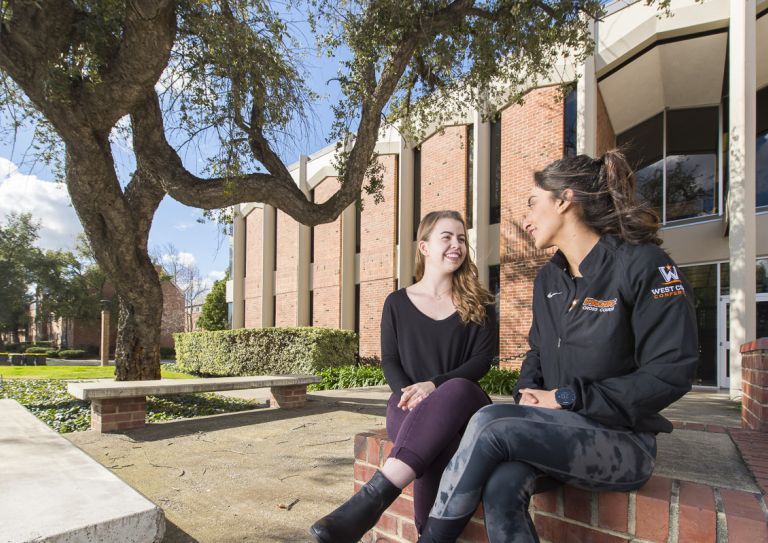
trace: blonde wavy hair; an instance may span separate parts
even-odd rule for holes
[[[462,321],[466,324],[471,321],[481,325],[486,321],[486,304],[494,303],[494,296],[479,283],[477,266],[472,261],[468,242],[466,255],[460,267],[453,273],[452,282],[452,300]],[[466,235],[466,225],[462,216],[459,212],[451,210],[431,211],[421,220],[417,233],[417,240],[427,242],[436,224],[440,219],[447,218],[461,222]],[[425,267],[425,259],[421,251],[417,250],[415,266],[415,278],[417,282],[423,278]]]

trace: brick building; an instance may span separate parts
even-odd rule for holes
[[[639,190],[662,216],[664,245],[693,285],[700,330],[701,358],[696,385],[731,389],[733,395],[740,394],[740,344],[768,334],[768,44],[768,1],[672,0],[673,18],[658,18],[656,9],[638,1],[625,0],[608,5],[609,16],[594,25],[595,52],[583,65],[572,65],[566,58],[553,75],[528,89],[523,104],[492,104],[500,112],[492,121],[471,110],[417,142],[406,142],[394,131],[383,131],[376,147],[384,170],[384,202],[376,205],[365,195],[362,213],[352,205],[334,223],[308,228],[263,204],[244,204],[235,211],[233,279],[229,289],[233,327],[288,325],[338,326],[360,331],[360,355],[378,355],[380,313],[384,298],[392,290],[412,284],[415,228],[422,216],[430,210],[452,208],[466,213],[470,227],[469,238],[483,283],[498,295],[500,355],[503,362],[516,365],[527,348],[533,276],[549,255],[535,249],[521,227],[534,171],[567,154],[584,153],[595,156],[616,145],[625,145],[638,173]],[[290,170],[305,194],[319,203],[330,196],[337,185],[332,146],[300,159]],[[572,91],[564,96],[560,84],[575,81]]]

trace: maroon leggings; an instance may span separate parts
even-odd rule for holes
[[[442,473],[458,447],[464,430],[470,418],[481,408],[492,403],[488,397],[476,383],[462,378],[447,380],[411,411],[403,411],[397,407],[401,394],[392,394],[389,399],[386,414],[386,425],[388,436],[394,444],[390,457],[403,461],[417,473],[414,488],[415,525],[420,534],[435,500]]]

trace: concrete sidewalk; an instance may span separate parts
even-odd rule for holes
[[[122,434],[97,434],[91,431],[66,434],[67,438],[164,509],[167,520],[166,542],[308,542],[307,526],[345,500],[352,492],[353,442],[356,433],[383,428],[386,402],[389,392],[386,386],[370,388],[310,393],[307,408],[295,410],[266,409],[152,425]],[[677,429],[672,435],[660,435],[656,474],[754,492],[760,492],[728,434]],[[737,423],[733,402],[722,395],[694,392],[664,413],[671,418],[699,422]],[[229,395],[267,400],[267,390],[232,391]],[[696,463],[690,462],[690,451],[696,451]],[[510,401],[509,397],[497,397],[493,401]]]

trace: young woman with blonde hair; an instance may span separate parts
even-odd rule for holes
[[[495,316],[492,295],[480,285],[476,267],[470,258],[464,221],[457,211],[438,211],[427,214],[421,221],[417,234],[416,283],[390,294],[384,304],[381,325],[382,367],[392,393],[387,406],[386,419],[387,433],[395,445],[384,466],[351,498],[332,513],[316,522],[309,531],[319,543],[355,543],[364,535],[410,482],[415,480],[414,491],[415,523],[420,532],[434,501],[442,472],[458,446],[465,426],[474,413],[491,402],[476,382],[489,370],[495,350]]]

